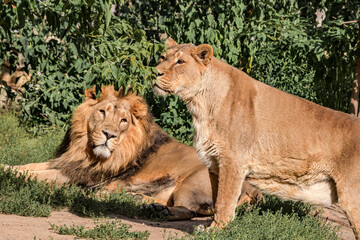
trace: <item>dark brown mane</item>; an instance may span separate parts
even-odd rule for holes
[[[118,174],[105,179],[99,183],[89,186],[85,186],[91,189],[99,187],[116,180],[121,180],[129,178],[135,175],[145,164],[148,159],[149,159],[150,155],[156,153],[161,146],[171,142],[175,140],[173,139],[162,130],[154,123],[152,123],[151,129],[149,133],[150,137],[150,144],[146,147],[141,150],[136,158],[136,160],[125,168],[121,170]]]
[[[55,156],[56,158],[59,157],[68,150],[70,143],[70,132],[71,128],[69,127],[65,134],[65,135],[61,143],[57,148],[55,152]]]

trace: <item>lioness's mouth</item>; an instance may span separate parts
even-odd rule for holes
[[[162,88],[156,83],[154,83],[153,88],[157,87],[159,89],[169,94],[172,94],[172,91],[166,90]]]

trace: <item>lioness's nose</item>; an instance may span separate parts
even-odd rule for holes
[[[105,135],[107,139],[114,138],[117,136],[113,134],[106,131],[102,130],[103,134]]]

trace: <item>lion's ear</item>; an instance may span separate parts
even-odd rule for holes
[[[149,110],[147,105],[144,100],[140,97],[135,95],[135,93],[134,93],[129,96],[129,100],[131,105],[131,113],[138,119],[142,119],[148,116],[149,116]]]
[[[119,93],[115,91],[114,87],[113,85],[109,85],[107,86],[102,86],[101,91],[100,97],[99,99],[100,101],[105,99],[110,96],[118,96]]]
[[[95,85],[90,89],[85,89],[84,94],[85,92],[85,101],[89,100],[91,99],[96,100],[96,85]]]
[[[207,65],[210,61],[213,56],[213,47],[208,44],[202,44],[198,46],[193,50],[193,56],[199,61],[204,63],[204,65]]]
[[[170,48],[177,45],[179,44],[170,37],[165,41],[166,48]]]
[[[125,96],[125,89],[121,86],[117,92],[116,90],[117,96],[117,97],[121,98]]]

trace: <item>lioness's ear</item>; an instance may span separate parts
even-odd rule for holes
[[[170,36],[165,42],[166,48],[170,48],[174,46],[178,45],[178,43],[174,41]]]
[[[90,89],[85,89],[84,94],[85,92],[85,101],[92,99],[96,100],[96,85],[95,85]]]
[[[115,92],[114,86],[110,85],[106,86],[102,86],[101,90],[101,94],[99,99],[100,101],[103,100],[112,95],[114,96],[118,96],[118,93]]]
[[[213,50],[212,46],[211,46],[207,44],[202,44],[198,46],[193,50],[193,55],[197,60],[202,62],[206,65],[207,65],[213,56]]]

